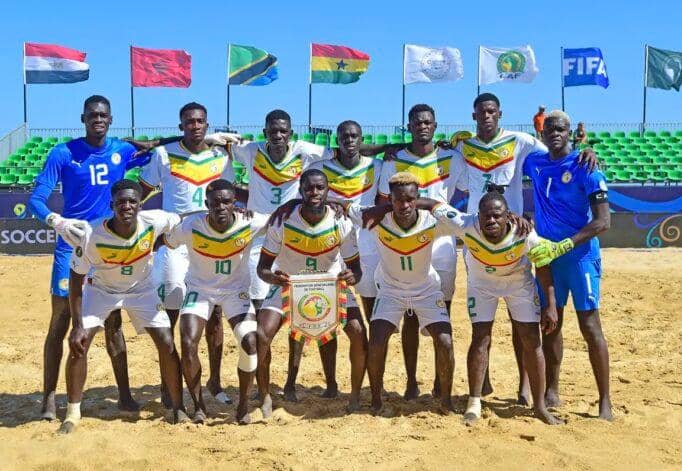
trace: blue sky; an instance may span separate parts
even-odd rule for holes
[[[309,42],[341,44],[359,49],[371,55],[370,69],[357,84],[313,86],[313,122],[328,125],[352,118],[363,124],[398,124],[401,118],[402,44],[407,43],[435,46],[449,45],[461,49],[464,62],[464,78],[456,83],[410,85],[407,89],[407,106],[425,101],[435,107],[439,123],[469,123],[476,90],[478,45],[503,46],[533,45],[540,71],[533,84],[493,84],[482,88],[500,96],[504,123],[528,123],[540,102],[550,109],[560,106],[560,47],[601,47],[612,85],[606,90],[599,87],[574,87],[566,90],[566,109],[576,122],[637,122],[641,120],[643,44],[682,51],[679,1],[637,2],[633,1],[513,2],[471,2],[441,1],[404,3],[379,1],[311,2],[223,2],[207,0],[193,3],[120,0],[112,3],[75,1],[45,2],[26,0],[3,6],[0,95],[5,111],[0,117],[0,135],[22,123],[22,45],[24,41],[60,44],[87,52],[91,70],[90,80],[76,85],[29,85],[29,123],[31,127],[78,127],[83,98],[96,93],[109,97],[113,104],[114,126],[129,127],[129,44],[152,48],[184,49],[192,54],[193,82],[189,89],[135,89],[137,126],[176,126],[178,109],[189,100],[207,105],[211,124],[225,123],[226,46],[228,42],[261,47],[279,57],[280,79],[265,87],[232,87],[231,124],[260,124],[268,110],[279,107],[289,111],[295,124],[307,122]],[[648,122],[682,122],[682,95],[676,92],[648,89]]]

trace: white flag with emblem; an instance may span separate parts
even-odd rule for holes
[[[536,65],[534,52],[530,45],[512,48],[496,48],[481,46],[479,48],[479,84],[483,85],[502,81],[509,82],[531,83],[539,71]]]
[[[404,68],[404,84],[424,82],[428,83],[433,82],[439,82],[459,80],[463,77],[463,65],[460,52],[457,48],[447,47],[435,48],[413,45],[405,45]]]

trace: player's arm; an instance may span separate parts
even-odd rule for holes
[[[551,270],[549,266],[544,266],[542,267],[536,267],[536,278],[547,304],[542,310],[541,315],[541,329],[543,333],[548,334],[552,333],[557,328],[558,322],[558,316],[555,298],[553,280]]]
[[[86,275],[77,273],[73,270],[70,270],[69,285],[69,293],[68,298],[72,321],[72,329],[68,339],[70,351],[73,356],[79,358],[86,352],[88,337],[82,323],[82,311],[83,283]]]
[[[127,142],[134,146],[139,151],[147,152],[156,147],[181,141],[184,136],[171,136],[168,137],[144,141],[132,139],[123,139]],[[211,134],[207,134],[204,140],[207,145],[219,145],[224,146],[234,142],[239,143],[242,137],[238,134],[221,132]]]
[[[350,286],[357,284],[361,279],[362,273],[359,255],[349,260],[344,260],[346,268],[338,274],[338,279],[345,282]]]
[[[392,144],[381,144],[383,145],[361,143],[359,149],[360,155],[365,156],[375,156],[379,154],[384,154],[384,160],[389,161],[395,159],[395,155],[401,150],[407,148],[409,144],[404,143]]]
[[[275,284],[281,286],[286,286],[289,282],[289,275],[281,270],[272,270],[273,264],[282,246],[282,234],[283,230],[281,225],[276,226],[269,226],[265,238],[257,267],[257,275],[264,281],[270,284]]]
[[[579,245],[586,242],[609,229],[611,221],[610,216],[610,211],[606,192],[598,192],[598,193],[590,195],[591,207],[593,218],[588,224],[583,227],[580,231],[570,238],[574,246]]]

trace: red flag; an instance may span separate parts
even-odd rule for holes
[[[182,50],[144,49],[146,48],[131,47],[132,85],[136,87],[173,87],[188,88],[191,83],[191,55]]]

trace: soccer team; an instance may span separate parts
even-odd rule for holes
[[[473,101],[476,134],[457,132],[450,142],[432,142],[437,125],[433,108],[416,104],[409,112],[410,145],[363,145],[361,125],[354,121],[343,121],[337,128],[338,150],[291,139],[291,119],[285,111],[275,109],[265,117],[265,142],[241,142],[238,136],[221,133],[208,136],[207,109],[193,102],[180,109],[181,137],[141,146],[106,137],[112,119],[110,102],[100,95],[86,99],[82,116],[86,136],[53,148],[29,204],[34,213],[60,233],[52,271],[52,316],[44,350],[43,418],[56,418],[55,393],[63,342],[71,318],[70,353],[66,363],[67,413],[59,431],[72,432],[78,423],[87,367],[87,351],[96,332],[103,327],[119,390],[119,408],[138,410],[128,384],[126,347],[121,328],[120,309],[126,309],[137,332],[148,331],[158,350],[163,403],[173,411],[173,423],[190,421],[182,401],[182,374],[194,405],[192,420],[202,424],[208,417],[202,394],[198,344],[205,331],[210,366],[209,391],[220,402],[230,402],[220,383],[224,315],[238,341],[239,400],[235,418],[240,425],[250,423],[249,390],[256,376],[261,412],[266,419],[273,411],[270,383],[271,342],[283,323],[282,289],[291,275],[310,270],[333,273],[353,289],[347,294],[348,320],[343,329],[350,339],[351,385],[348,412],[361,410],[360,391],[366,369],[369,377],[372,413],[381,413],[384,371],[389,337],[401,327],[407,380],[405,400],[419,396],[416,373],[419,333],[433,337],[436,376],[432,392],[442,414],[450,414],[454,360],[450,306],[454,291],[457,237],[462,240],[467,274],[467,307],[473,330],[467,360],[469,397],[463,420],[469,425],[481,417],[481,397],[492,393],[488,370],[492,326],[500,297],[504,299],[512,325],[512,336],[519,372],[518,403],[533,406],[536,416],[550,425],[562,422],[547,410],[560,404],[558,384],[563,347],[561,333],[563,310],[571,293],[599,391],[599,416],[611,420],[608,351],[599,320],[600,255],[597,234],[609,228],[608,189],[591,150],[572,151],[569,140],[570,118],[558,110],[547,115],[542,143],[530,135],[499,129],[501,110],[498,97],[484,92]],[[324,398],[339,395],[335,375],[337,342],[333,340],[319,347],[326,384]],[[295,386],[303,345],[291,338],[284,400],[297,401]],[[535,227],[523,217],[522,176],[532,179]],[[60,181],[65,205],[62,215],[49,211],[46,198]],[[465,214],[449,205],[457,187],[470,195]],[[142,210],[143,201],[155,190],[162,191],[162,210]],[[248,188],[234,184],[233,160],[243,165],[249,177]],[[142,166],[139,183],[122,179],[126,168]],[[174,328],[179,318],[181,356],[174,347]],[[372,157],[385,152],[384,160]]]

